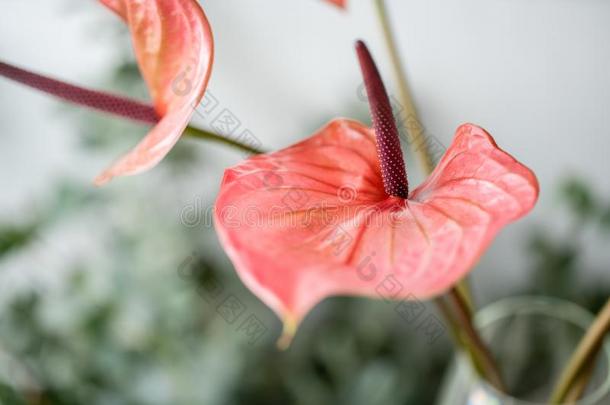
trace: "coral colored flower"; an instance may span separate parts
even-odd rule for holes
[[[329,2],[341,8],[345,8],[346,6],[347,0],[326,0]]]
[[[396,299],[427,298],[443,293],[467,274],[501,228],[530,211],[537,200],[538,186],[535,174],[498,147],[490,135],[477,125],[465,124],[458,128],[452,143],[431,175],[416,189],[409,191],[398,135],[385,90],[366,48],[360,42],[358,49],[370,101],[375,131],[357,122],[344,119],[334,120],[308,139],[280,151],[252,157],[225,172],[215,209],[215,223],[221,242],[245,284],[283,319],[288,333],[292,333],[297,324],[312,307],[326,297],[334,295],[358,295]]]
[[[137,174],[154,166],[170,151],[186,127],[193,113],[193,108],[201,101],[210,75],[213,58],[213,41],[211,28],[203,11],[196,0],[142,0],[138,1],[122,0],[100,0],[107,6],[119,15],[128,25],[140,70],[146,82],[160,120],[139,144],[96,178],[95,182],[99,185],[105,183],[115,176]]]

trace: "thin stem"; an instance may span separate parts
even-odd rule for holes
[[[458,324],[454,318],[451,311],[445,300],[446,299],[442,296],[434,299],[434,301],[445,319],[448,323],[450,332],[455,343],[459,346],[463,345],[463,340],[461,331]]]
[[[453,341],[457,347],[463,348],[466,354],[467,354],[471,361],[475,371],[481,379],[488,380],[485,374],[485,370],[483,366],[483,362],[480,357],[477,350],[474,349],[469,343],[468,337],[464,333],[449,306],[446,302],[447,296],[435,298],[435,302],[438,307],[449,327]]]
[[[208,140],[221,143],[238,149],[252,154],[259,154],[264,153],[264,151],[233,139],[202,129],[190,126],[188,126],[185,130],[183,134],[184,136],[188,136],[199,139]]]
[[[154,107],[140,101],[109,93],[86,88],[72,84],[34,72],[0,61],[0,75],[14,81],[77,105],[83,106],[124,118],[142,123],[154,125],[161,119],[156,113]],[[216,133],[189,126],[185,131],[184,135],[206,140],[216,141],[253,154],[263,153],[259,149]]]
[[[414,149],[418,155],[421,168],[424,173],[430,173],[434,168],[434,163],[428,148],[424,133],[423,127],[419,121],[406,78],[404,74],[404,68],[396,45],[387,13],[384,0],[375,0],[378,19],[382,29],[384,40],[387,46],[395,77],[398,83],[399,95],[400,101],[406,113],[407,130],[411,138],[411,142],[419,147]]]
[[[609,299],[579,344],[560,377],[551,397],[550,402],[553,404],[562,404],[575,382],[585,369],[589,363],[593,362],[606,334],[610,331],[610,299]]]
[[[409,143],[415,146],[413,149],[417,155],[423,173],[430,174],[433,170],[435,166],[434,161],[430,152],[424,131],[424,127],[418,117],[407,81],[403,64],[394,37],[388,15],[385,0],[374,0],[377,16],[388,51],[395,78],[398,84],[399,96],[400,102],[406,113],[404,122],[411,139]],[[467,303],[469,318],[475,310],[475,304],[467,278],[459,283],[457,287]]]
[[[589,383],[591,377],[595,368],[595,362],[590,362],[582,372],[578,376],[567,393],[564,400],[565,403],[570,404],[577,402],[581,398],[585,391]]]
[[[467,276],[457,283],[455,287],[457,292],[462,298],[466,304],[465,308],[468,316],[471,320],[475,311],[475,306],[471,288],[470,283],[470,278]]]
[[[376,136],[380,163],[386,192],[390,195],[404,198],[408,198],[408,184],[398,134],[389,100],[379,73],[371,56],[366,46],[362,41],[357,41],[356,48],[365,83]],[[470,355],[476,369],[492,383],[500,389],[502,385],[501,381],[492,361],[480,339],[471,324],[472,316],[472,309],[467,298],[467,284],[458,287],[452,291],[460,305],[456,312],[460,315],[456,321],[442,298],[436,300],[450,325],[456,343],[465,347]],[[459,324],[470,328],[465,334],[460,331]]]
[[[452,302],[456,320],[459,324],[463,333],[466,348],[473,357],[475,361],[475,366],[480,367],[483,375],[491,385],[502,392],[506,392],[506,387],[503,382],[498,368],[489,350],[472,324],[472,320],[468,315],[467,304],[461,295],[454,288],[448,292],[448,297]]]

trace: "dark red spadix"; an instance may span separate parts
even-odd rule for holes
[[[69,102],[95,109],[133,120],[151,124],[155,124],[160,120],[153,107],[144,103],[134,100],[100,91],[88,89],[44,76],[0,61],[0,75],[33,88],[53,95]]]
[[[385,191],[388,195],[407,199],[408,195],[408,181],[397,128],[388,96],[380,75],[368,49],[363,41],[357,41],[356,49],[366,88],[373,125],[376,136],[377,149]]]

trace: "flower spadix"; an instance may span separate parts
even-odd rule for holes
[[[226,170],[215,208],[215,225],[221,242],[245,284],[283,319],[286,333],[291,334],[310,309],[324,298],[335,295],[354,295],[400,299],[433,297],[446,291],[467,274],[501,228],[530,211],[538,197],[538,182],[531,171],[497,146],[492,137],[480,127],[470,124],[461,125],[456,131],[453,141],[431,175],[417,188],[409,190],[398,134],[386,93],[375,65],[365,45],[359,41],[357,51],[367,88],[374,130],[356,121],[336,119],[305,140],[280,151],[252,157]]]

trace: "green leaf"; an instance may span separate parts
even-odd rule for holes
[[[0,403],[4,404],[23,405],[27,404],[22,397],[13,388],[8,385],[3,384],[5,383],[0,382]]]
[[[2,257],[11,251],[24,246],[34,238],[38,228],[37,224],[30,224],[19,227],[14,225],[0,225],[0,259]]]
[[[582,219],[590,219],[597,214],[598,207],[596,199],[588,185],[580,179],[576,178],[568,178],[560,187],[560,193],[563,198],[571,209]]]

